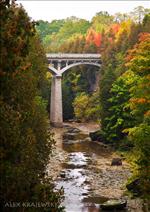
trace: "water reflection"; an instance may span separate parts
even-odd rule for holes
[[[63,204],[65,207],[66,211],[71,212],[76,212],[83,211],[82,209],[84,205],[84,203],[82,203],[83,198],[88,194],[89,186],[87,183],[88,181],[86,174],[85,176],[85,172],[84,168],[78,168],[81,167],[85,167],[87,163],[87,161],[85,156],[83,153],[79,152],[80,153],[71,153],[68,157],[68,163],[66,163],[66,168],[62,171],[63,173],[63,178],[59,179],[57,182],[57,188],[59,188],[63,187],[64,189],[65,199],[63,203]],[[65,180],[63,179],[64,177],[65,179]]]
[[[72,133],[69,128],[68,132],[63,135],[62,143],[62,147],[67,153],[68,151],[68,157],[67,162],[62,164],[62,171],[56,183],[56,188],[60,188],[63,187],[64,189],[64,194],[65,198],[63,204],[65,206],[65,210],[68,212],[94,212],[99,211],[99,204],[96,204],[95,199],[93,202],[90,198],[89,195],[89,191],[91,190],[87,175],[86,177],[86,173],[87,166],[91,161],[94,156],[100,153],[101,151],[103,155],[108,154],[109,151],[105,148],[100,147],[97,143],[94,144],[84,139],[88,137],[88,135],[82,134],[78,132],[74,133]],[[102,202],[104,202],[104,199],[102,199]]]
[[[112,151],[105,146],[100,145],[95,142],[91,142],[87,139],[86,139],[88,135],[82,134],[84,133],[78,132],[74,133],[74,131],[68,127],[68,131],[64,134],[58,130],[57,132],[58,140],[59,141],[58,146],[68,153],[68,157],[66,162],[61,164],[62,166],[62,170],[56,182],[56,188],[64,187],[64,194],[65,198],[63,204],[66,212],[94,212],[103,211],[99,207],[100,204],[109,199],[102,196],[91,196],[91,189],[89,181],[87,174],[87,170],[89,170],[88,166],[93,160],[98,158],[102,164],[105,163],[105,158],[106,160],[111,157]],[[116,178],[118,182],[119,178],[116,177],[114,181],[111,181],[114,178],[110,178],[105,172],[109,173],[109,175],[114,174],[118,176],[116,170],[111,170],[104,169],[102,172],[102,177],[104,172],[104,177],[100,181],[100,188],[102,189],[107,186],[112,192],[112,186],[108,186],[114,184],[111,182],[116,182]],[[133,207],[129,204],[127,209],[122,211],[127,211],[136,212],[137,207]],[[146,210],[142,209],[137,212],[149,212]],[[103,167],[106,168],[106,163]],[[99,174],[100,172],[99,168],[98,170]],[[95,164],[93,165],[97,168]],[[108,196],[109,198],[109,193]],[[111,211],[106,211],[109,212]]]

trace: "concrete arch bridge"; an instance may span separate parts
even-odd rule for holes
[[[48,61],[48,66],[49,70],[52,74],[53,75],[52,79],[51,92],[51,96],[50,115],[50,121],[53,126],[58,127],[62,127],[63,125],[63,120],[62,101],[62,88],[61,86],[62,74],[69,69],[76,66],[83,65],[90,65],[97,66],[99,69],[101,66],[101,55],[99,54],[74,54],[70,53],[66,54],[59,53],[57,54],[46,54]]]

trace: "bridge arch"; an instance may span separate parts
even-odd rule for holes
[[[49,67],[48,67],[50,72],[55,75],[61,76],[64,72],[73,67],[81,65],[91,65],[96,66],[100,68],[101,66],[101,65],[97,63],[85,62],[75,62],[77,63],[70,64],[66,66],[60,70],[59,71],[55,68],[53,66],[49,65]]]
[[[58,74],[57,68],[56,70],[53,66],[49,65],[48,68],[51,73],[55,75],[59,75]]]
[[[93,65],[94,66],[101,67],[101,65],[97,63],[85,62],[78,62],[76,63],[75,63],[68,65],[60,70],[61,75],[62,74],[67,70],[73,67],[81,65]]]
[[[50,121],[54,127],[62,127],[63,125],[63,121],[62,102],[62,91],[61,82],[62,74],[69,69],[76,66],[83,65],[91,65],[96,66],[100,68],[101,66],[101,55],[99,54],[62,54],[60,53],[56,54],[49,54],[45,55],[47,56],[49,67],[48,65],[49,70],[52,74],[51,92],[51,96],[50,115]]]

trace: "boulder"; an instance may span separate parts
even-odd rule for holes
[[[86,138],[82,141],[86,142],[90,142],[91,140],[91,138],[89,137]]]
[[[126,188],[136,196],[140,196],[142,192],[141,190],[140,183],[140,179],[136,178],[138,179],[136,179],[130,183],[126,185]]]
[[[60,171],[60,176],[61,178],[65,178],[66,176],[66,174],[63,170],[61,173]]]
[[[67,132],[63,134],[63,140],[83,140],[89,136],[86,134],[79,133],[75,133],[71,132],[73,133],[69,132]]]
[[[100,208],[104,210],[116,210],[117,209],[122,210],[126,208],[127,202],[126,200],[119,200],[113,199],[115,200],[109,200],[100,205]]]
[[[77,134],[67,132],[65,134],[64,132],[63,139],[64,140],[75,140],[75,135]]]
[[[77,128],[70,128],[69,130],[68,128],[68,133],[78,133],[82,131]]]
[[[102,134],[100,130],[97,131],[88,133],[90,134],[89,135],[92,141],[102,141]]]
[[[122,165],[122,159],[120,158],[113,158],[111,164],[111,166],[118,166]]]

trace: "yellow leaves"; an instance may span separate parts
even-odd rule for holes
[[[135,74],[135,73],[129,70],[122,74],[123,75],[119,78],[123,78],[122,79],[126,85],[130,85],[136,81],[138,80],[138,76],[136,75]]]
[[[145,77],[147,80],[150,80],[150,74]]]
[[[127,134],[129,131],[129,129],[125,129],[121,131],[124,133]]]
[[[116,35],[116,42],[120,39],[121,35],[125,32],[127,32],[129,36],[130,33],[132,21],[129,19],[129,20],[122,22],[118,31]]]
[[[52,74],[50,72],[46,72],[46,79],[51,79],[52,78]]]

